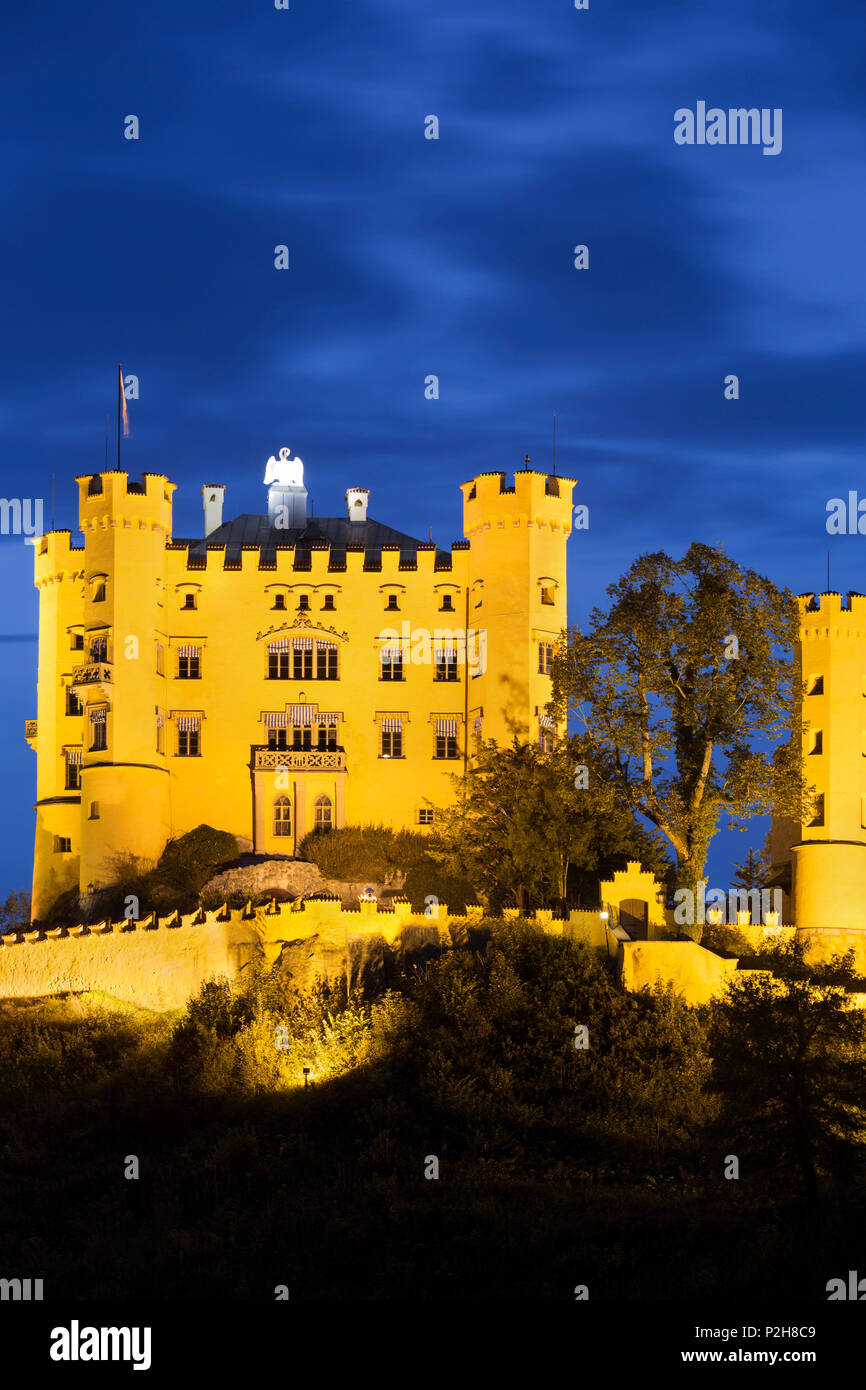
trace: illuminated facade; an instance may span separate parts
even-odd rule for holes
[[[81,545],[73,545],[70,531],[50,531],[35,544],[35,582],[40,594],[37,720],[29,721],[26,736],[38,755],[33,916],[38,921],[62,891],[106,886],[130,858],[154,863],[168,840],[204,822],[231,833],[257,854],[293,853],[306,832],[362,822],[421,828],[454,793],[448,774],[463,771],[475,735],[507,741],[515,734],[545,741],[552,647],[566,622],[566,542],[572,527],[572,481],[524,468],[507,486],[505,473],[485,473],[462,485],[464,537],[447,552],[367,518],[368,491],[349,488],[342,517],[308,518],[302,464],[285,450],[268,464],[268,513],[223,521],[224,486],[203,487],[204,536],[196,539],[172,538],[172,483],[163,475],[145,474],[140,483],[115,470],[78,478]]]
[[[785,919],[804,929],[866,928],[866,596],[850,594],[846,608],[839,593],[799,595],[800,635],[796,650],[796,665],[805,688],[803,704],[803,751],[806,780],[818,793],[811,821],[801,824],[782,817],[774,818],[770,837],[776,881],[783,883],[793,899],[786,906]]]

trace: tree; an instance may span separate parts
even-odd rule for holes
[[[655,871],[668,868],[658,843],[637,824],[618,792],[605,761],[584,739],[565,739],[550,752],[515,739],[511,747],[500,747],[495,739],[479,743],[472,768],[465,777],[454,777],[456,796],[454,804],[437,812],[438,833],[435,853],[451,872],[467,877],[491,906],[508,900],[523,910],[529,897],[537,902],[566,898],[569,869],[605,870],[636,857]]]
[[[846,1175],[856,1171],[866,1155],[862,1103],[866,1081],[866,1032],[862,1011],[852,1007],[847,992],[856,981],[853,950],[819,967],[805,963],[803,943],[797,940],[765,954],[760,961],[762,969],[742,972],[731,983],[724,998],[713,1007],[709,1045],[713,1059],[712,1088],[722,1096],[721,1122],[732,1151],[758,1171],[773,1173],[780,1165],[799,1169],[808,1203],[818,1202],[820,1171]]]
[[[589,633],[574,627],[561,638],[554,660],[552,709],[560,716],[575,712],[594,745],[609,756],[619,787],[630,807],[663,833],[677,854],[677,885],[696,891],[720,814],[727,813],[729,826],[770,810],[804,819],[809,800],[804,796],[798,719],[802,686],[794,676],[792,648],[798,634],[798,609],[791,593],[729,559],[721,549],[694,542],[680,562],[661,552],[640,556],[622,580],[607,589],[612,601],[607,614],[593,609]]]
[[[735,864],[732,885],[749,891],[763,888],[770,870],[770,866],[763,854],[758,854],[750,847],[745,861],[741,864]]]
[[[0,936],[7,933],[27,931],[30,927],[31,921],[31,894],[25,891],[12,891],[0,906]]]

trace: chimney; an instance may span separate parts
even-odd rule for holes
[[[225,485],[206,485],[201,489],[204,509],[204,533],[205,539],[222,524],[222,515],[225,490]]]
[[[362,522],[367,520],[367,509],[370,491],[364,488],[348,488],[345,494],[349,521],[358,521]]]

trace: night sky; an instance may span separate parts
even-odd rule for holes
[[[0,66],[2,337],[0,464],[4,497],[43,497],[48,529],[52,474],[56,474],[55,526],[76,528],[74,476],[104,467],[105,413],[115,411],[116,362],[141,379],[121,466],[166,473],[175,483],[175,534],[201,534],[201,483],[227,483],[226,516],[265,509],[264,462],[283,444],[301,456],[317,514],[342,514],[347,485],[369,486],[372,517],[444,546],[461,537],[458,483],[481,470],[552,466],[552,412],[558,412],[557,468],[579,480],[574,499],[590,506],[590,528],[570,540],[569,619],[580,623],[638,553],[663,548],[680,555],[693,539],[724,544],[732,556],[798,591],[825,588],[829,545],[833,588],[866,590],[865,537],[827,537],[826,501],[866,485],[862,467],[866,284],[861,273],[866,199],[866,30],[862,1],[594,0],[581,12],[568,0],[294,0],[285,12],[268,0],[148,5],[42,4],[5,16]],[[23,740],[23,720],[36,715],[33,548],[1,537],[4,798],[0,806],[0,893],[30,884],[36,761]],[[783,150],[769,157],[758,146],[676,145],[674,111],[698,105],[782,109]],[[710,878],[727,886],[727,863],[763,838],[763,822],[746,835],[719,837]],[[274,269],[274,246],[289,246],[290,270]],[[589,246],[589,270],[574,269],[574,245]],[[724,399],[724,378],[739,376],[740,400]],[[124,118],[139,117],[140,140],[124,139]],[[440,399],[424,399],[427,374],[439,376]],[[439,117],[439,141],[424,139],[426,116]]]

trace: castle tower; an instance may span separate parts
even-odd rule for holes
[[[804,683],[803,714],[803,751],[806,780],[818,793],[819,801],[810,823],[792,826],[794,920],[801,929],[853,927],[866,929],[866,596],[851,594],[845,607],[839,592],[799,596],[801,624],[795,664]]]
[[[69,530],[45,533],[34,545],[35,584],[39,592],[37,719],[27,723],[27,739],[36,754],[36,827],[34,847],[33,916],[38,919],[61,893],[78,888],[80,852],[80,810],[79,769],[81,750],[81,719],[68,686],[74,663],[84,660],[77,646],[82,640],[82,589],[84,573],[84,548],[73,546]]]
[[[156,712],[164,677],[159,673],[158,645],[164,632],[165,544],[171,538],[173,485],[162,475],[146,474],[140,484],[129,479],[126,473],[113,471],[77,479],[79,486],[79,525],[84,534],[83,651],[71,683],[82,705],[81,807],[79,880],[82,891],[115,877],[118,860],[132,856],[144,861],[157,858],[170,832],[169,774],[157,750]]]
[[[504,472],[485,473],[462,485],[464,534],[470,543],[467,629],[484,634],[484,669],[469,681],[470,729],[479,708],[483,709],[482,736],[508,744],[514,736],[538,740],[546,726],[545,706],[551,696],[550,657],[561,632],[566,626],[566,542],[571,532],[573,479],[555,476],[526,468],[515,473],[513,485],[507,485]]]

